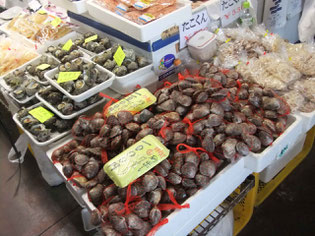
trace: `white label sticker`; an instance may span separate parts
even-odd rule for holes
[[[286,24],[287,18],[286,19],[287,5],[288,5],[287,1],[281,0],[266,0],[265,3],[263,23],[265,24],[266,28],[270,29],[274,29],[281,28]]]
[[[128,6],[124,5],[126,4],[121,3],[116,6],[116,7],[121,10],[125,12],[127,12],[128,8]]]
[[[203,10],[199,12],[194,14],[193,14],[192,18],[188,21],[183,22],[179,27],[180,37],[180,49],[186,47],[186,41],[190,39],[195,33],[201,30],[206,29],[208,24],[210,20],[208,15],[207,10]]]
[[[32,0],[28,5],[30,8],[31,9],[34,11],[36,11],[42,7],[40,3],[36,0]]]
[[[244,2],[244,0],[220,0],[220,4],[221,20],[222,27],[224,27],[228,25],[234,21],[239,18],[242,10],[242,2]]]

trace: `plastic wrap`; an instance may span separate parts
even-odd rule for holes
[[[262,44],[268,51],[275,52],[279,52],[284,46],[284,41],[279,35],[271,33],[266,29],[264,25],[257,25],[253,30],[254,33],[258,36],[259,36],[260,40],[259,40]]]
[[[15,69],[31,60],[35,58],[39,54],[36,54],[34,50],[30,49],[19,43],[3,36],[1,36],[0,39],[0,76],[6,74],[6,73]]]
[[[304,96],[298,91],[294,90],[292,90],[286,93],[282,96],[286,101],[289,105],[291,109],[292,112],[296,112],[297,111],[304,106],[305,102],[306,104]]]
[[[22,14],[12,19],[7,26],[7,29],[18,33],[35,42],[42,43],[49,40],[56,40],[64,36],[72,31],[70,27],[62,22],[58,24],[54,25],[51,23],[55,18],[47,14],[33,13],[35,14]]]
[[[289,59],[289,62],[298,70],[303,74],[309,76],[315,76],[315,48],[313,45],[301,44],[293,44],[287,43],[286,46],[286,52]]]
[[[129,20],[141,25],[146,24],[161,17],[170,13],[177,9],[176,0],[151,0],[147,1],[135,0],[97,0],[95,2],[111,11],[116,13],[124,17]]]
[[[315,79],[307,79],[309,80],[305,80],[297,81],[294,85],[294,89],[298,90],[299,91],[309,100],[314,103],[315,103]]]
[[[315,109],[315,103],[311,102],[308,102],[304,104],[300,107],[299,111],[300,110],[302,112],[309,113],[314,111]]]
[[[294,68],[288,63],[279,56],[279,54],[271,53],[261,57],[258,59],[254,59],[249,61],[248,63],[237,66],[237,71],[243,75],[245,79],[255,82],[262,86],[276,90],[287,90],[287,87],[294,83],[297,80],[301,78],[301,74]]]

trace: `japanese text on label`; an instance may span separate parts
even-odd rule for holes
[[[221,15],[221,22],[223,27],[231,23],[237,19],[239,18],[242,8],[242,2],[244,2],[244,0],[222,0],[220,1]]]
[[[199,12],[194,14],[190,20],[188,21],[183,22],[179,27],[180,37],[180,49],[184,48],[186,45],[186,41],[191,38],[194,34],[206,28],[210,20],[208,14],[206,10],[203,10]]]
[[[42,123],[43,123],[48,120],[52,117],[54,116],[54,114],[46,109],[40,106],[35,108],[30,111],[29,110],[29,115],[30,114],[36,119]]]

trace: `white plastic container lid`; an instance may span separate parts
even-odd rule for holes
[[[216,35],[210,32],[211,31],[201,31],[194,35],[187,43],[188,45],[197,49],[201,49],[205,47],[209,44],[214,40],[215,40],[216,36]]]

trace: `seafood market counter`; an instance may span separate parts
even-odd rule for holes
[[[44,178],[52,186],[64,183],[74,198],[83,209],[82,214],[85,230],[97,229],[106,235],[187,235],[214,210],[226,199],[232,199],[232,194],[244,181],[248,182],[252,173],[261,173],[261,180],[268,182],[302,149],[307,133],[315,124],[315,61],[313,48],[306,44],[290,44],[260,26],[253,30],[242,28],[217,29],[215,34],[208,32],[215,41],[212,49],[217,57],[201,63],[198,58],[191,58],[189,48],[182,50],[184,57],[179,59],[173,53],[168,51],[167,42],[174,46],[179,41],[174,35],[158,44],[148,43],[153,29],[161,31],[191,16],[191,8],[187,1],[160,0],[166,4],[145,6],[145,19],[138,5],[129,6],[134,10],[123,16],[119,16],[110,10],[112,1],[93,0],[68,2],[65,7],[78,14],[88,11],[95,19],[113,26],[113,19],[118,20],[116,28],[121,30],[129,26],[126,32],[139,41],[126,42],[102,31],[102,25],[98,24],[96,30],[81,23],[80,32],[74,32],[70,24],[42,11],[22,14],[0,27],[6,33],[0,37],[0,86],[14,121],[23,133],[18,142],[24,144],[22,152],[30,144]],[[159,69],[174,73],[166,79],[153,71],[155,57],[152,52],[160,46],[169,54],[158,61]],[[59,5],[64,1],[54,0]]]

